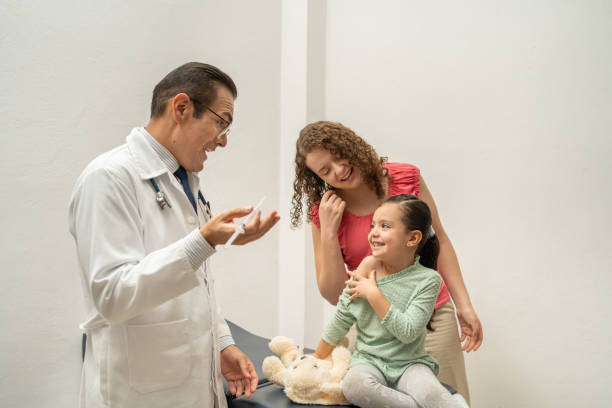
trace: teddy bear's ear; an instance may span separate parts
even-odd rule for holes
[[[269,356],[264,359],[262,365],[262,369],[263,373],[268,380],[279,385],[284,386],[284,374],[286,369],[281,361],[278,357],[274,356]]]

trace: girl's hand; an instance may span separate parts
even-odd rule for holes
[[[461,330],[460,342],[462,343],[462,350],[468,352],[477,350],[483,342],[483,333],[481,323],[476,313],[472,307],[466,307],[468,308],[457,309],[457,316]]]
[[[321,199],[319,206],[319,218],[321,226],[321,230],[326,229],[334,233],[337,233],[343,214],[346,203],[332,190],[328,190]]]
[[[354,280],[348,280],[344,283],[347,284],[351,287],[346,289],[343,291],[351,295],[347,300],[352,300],[356,298],[362,298],[366,299],[366,300],[379,292],[376,282],[376,271],[372,269],[367,277],[362,276],[354,271],[350,273]]]

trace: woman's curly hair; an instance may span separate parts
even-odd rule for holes
[[[361,176],[365,184],[369,186],[382,199],[385,194],[383,186],[383,181],[388,172],[383,165],[387,158],[378,156],[374,148],[350,129],[339,123],[326,121],[318,121],[305,126],[300,132],[296,145],[294,192],[292,200],[292,207],[290,214],[292,227],[297,227],[301,225],[303,210],[303,197],[306,197],[307,209],[306,213],[310,215],[312,208],[330,188],[325,185],[324,181],[306,166],[306,155],[316,149],[323,149],[329,152],[338,159],[347,159],[350,165],[358,168],[361,172]]]

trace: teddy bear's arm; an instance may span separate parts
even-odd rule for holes
[[[284,377],[286,369],[285,367],[279,358],[275,356],[269,356],[264,359],[262,366],[262,369],[264,374],[268,380],[279,385],[284,386]]]
[[[289,352],[293,350],[297,350],[297,346],[293,340],[287,337],[283,336],[277,336],[272,338],[268,345],[271,351],[278,355],[282,355]]]
[[[344,347],[336,347],[333,351],[331,356],[333,365],[330,371],[333,379],[337,381],[341,381],[346,374],[350,366],[352,356],[350,351]]]

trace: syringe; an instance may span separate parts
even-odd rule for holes
[[[254,215],[259,209],[266,197],[264,196],[260,201],[254,208],[247,216],[243,222],[239,224],[235,224],[235,230],[228,240],[223,246],[224,249],[230,247],[233,242],[238,236],[240,234],[245,232],[245,227],[250,221]]]

